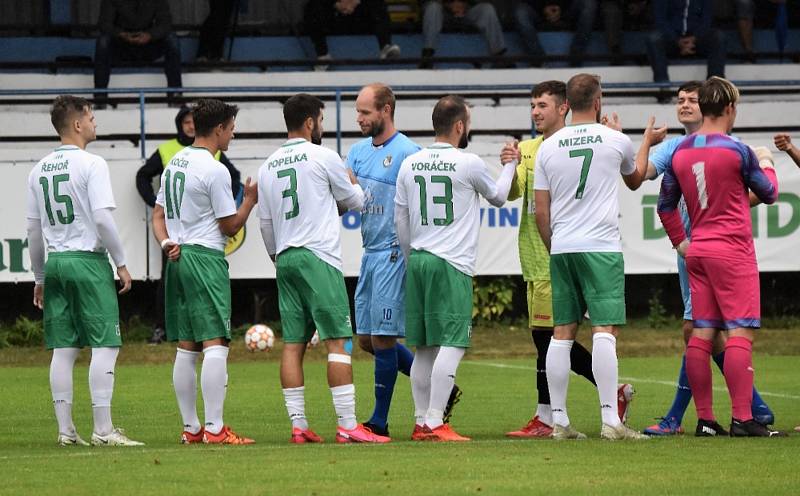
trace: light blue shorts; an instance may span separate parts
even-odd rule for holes
[[[693,320],[692,315],[692,310],[689,278],[685,260],[684,258],[679,255],[677,257],[677,263],[680,287],[684,306],[684,311],[683,320]]]
[[[362,259],[360,273],[355,295],[356,332],[360,335],[371,335],[405,337],[405,283],[406,265],[400,247],[378,251],[365,252]]]

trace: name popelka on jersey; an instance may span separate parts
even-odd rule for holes
[[[299,162],[307,161],[307,153],[300,153],[302,154],[291,155],[284,157],[279,158],[271,161],[267,164],[268,169],[272,169]]]

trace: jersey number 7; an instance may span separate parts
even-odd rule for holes
[[[570,150],[569,153],[570,158],[583,157],[583,161],[581,169],[579,184],[576,192],[575,199],[582,199],[583,197],[587,178],[593,155],[593,150],[589,148],[581,149]]]

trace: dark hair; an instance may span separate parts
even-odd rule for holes
[[[50,113],[51,119],[51,123],[59,135],[68,131],[70,125],[70,121],[75,117],[75,113],[81,115],[89,109],[91,109],[91,105],[89,101],[80,97],[69,95],[61,95],[56,97],[52,105]]]
[[[216,99],[200,99],[194,105],[191,110],[194,122],[196,136],[204,137],[210,135],[217,126],[221,125],[226,126],[231,119],[235,118],[239,110],[236,105],[230,105]]]
[[[683,92],[698,92],[704,82],[696,80],[692,80],[686,82],[679,86],[678,93]]]
[[[545,94],[551,94],[556,100],[558,104],[564,103],[566,99],[566,84],[560,81],[551,80],[538,83],[532,88],[531,95],[534,98],[538,98]]]
[[[571,77],[566,86],[566,98],[571,110],[575,112],[585,111],[591,109],[594,100],[600,91],[600,81],[599,76],[583,73]]]
[[[366,86],[373,90],[375,107],[376,109],[381,110],[386,105],[390,105],[390,116],[394,118],[396,103],[395,95],[390,87],[382,83],[374,83]]]
[[[434,131],[437,136],[443,136],[449,134],[456,123],[460,121],[465,122],[467,118],[467,104],[463,97],[456,95],[448,95],[440,99],[435,106],[432,115],[432,120]]]
[[[720,117],[723,113],[725,108],[730,105],[736,104],[739,98],[739,92],[737,87],[732,83],[726,79],[715,76],[713,76],[703,83],[698,92],[698,100],[701,113],[705,116]]]
[[[308,118],[317,119],[325,105],[319,98],[305,93],[300,93],[289,98],[285,103],[283,109],[284,118],[286,125],[287,131],[294,131],[300,129]]]

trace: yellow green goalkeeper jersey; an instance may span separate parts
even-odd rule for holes
[[[516,179],[512,184],[508,197],[509,201],[522,197],[523,203],[519,234],[519,254],[524,280],[528,281],[541,280],[550,280],[549,260],[550,256],[539,234],[535,221],[534,184],[534,169],[536,153],[543,141],[543,135],[534,139],[526,140],[519,143],[522,159],[517,168]]]

